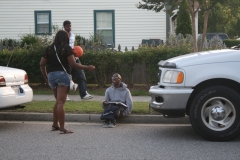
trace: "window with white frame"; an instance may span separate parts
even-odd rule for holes
[[[101,38],[102,42],[105,43],[105,42],[110,46],[113,42],[115,45],[115,19],[114,10],[95,10],[94,13],[94,35]]]
[[[51,11],[34,11],[35,19],[35,34],[51,34]]]

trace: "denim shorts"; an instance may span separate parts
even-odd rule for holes
[[[55,88],[59,85],[60,86],[70,86],[70,81],[69,76],[65,73],[67,72],[61,71],[54,71],[56,72],[52,72],[48,73],[48,85],[49,85],[51,89],[57,89]]]

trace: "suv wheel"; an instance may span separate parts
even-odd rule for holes
[[[215,87],[210,87],[203,90],[197,94],[192,103],[189,116],[190,117],[190,121],[194,130],[204,138],[208,140],[215,141],[226,141],[230,140],[239,135],[240,131],[240,96],[237,92],[230,88],[223,86],[213,86]]]

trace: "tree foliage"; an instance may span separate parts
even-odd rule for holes
[[[215,7],[219,4],[227,4],[229,0],[202,0],[201,9],[203,10],[203,14],[204,18],[202,19],[204,19],[203,28],[202,41],[201,45],[200,50],[202,50],[204,43],[208,27],[208,21],[209,15],[212,11],[213,10],[217,8]]]
[[[191,34],[192,32],[192,28],[190,16],[188,10],[187,12],[188,8],[188,5],[186,1],[187,0],[183,0],[181,4],[180,5],[177,18],[177,26],[176,31],[175,31],[177,35],[180,33],[184,35],[186,37],[187,34]]]
[[[234,35],[238,36],[240,33],[240,12],[239,14],[240,6],[240,1],[238,0],[187,0],[188,8],[187,10],[191,16],[192,28],[192,33],[194,41],[193,45],[194,51],[194,52],[198,51],[197,44],[197,40],[196,42],[197,37],[195,29],[195,19],[197,12],[201,9],[199,16],[201,21],[200,20],[199,27],[199,31],[203,33],[203,41],[207,31],[214,32],[222,32],[229,33],[229,35],[233,37]],[[142,4],[140,1],[136,8],[151,10],[156,12],[165,11],[172,13],[173,10],[178,8],[179,3],[183,1],[184,0],[142,0]],[[210,21],[209,23],[208,19],[209,17]],[[209,30],[208,28],[209,25]]]
[[[155,11],[155,12],[166,11],[165,7],[166,8],[167,8],[166,5],[170,6],[169,7],[168,10],[171,15],[172,11],[178,8],[179,2],[178,0],[142,0],[144,3],[139,2],[136,6],[138,9],[145,9]]]
[[[144,3],[139,2],[139,3],[137,6],[138,9],[143,9],[152,10],[156,12],[165,11],[172,13],[172,11],[178,8],[180,2],[182,2],[182,0],[142,0]],[[187,0],[188,6],[188,10],[191,16],[192,27],[193,43],[193,51],[196,52],[197,50],[197,40],[195,26],[195,21],[196,13],[198,12],[200,5],[197,5],[204,0],[194,1],[196,0]],[[169,10],[166,10],[167,9]]]
[[[234,0],[232,1],[231,1],[227,4],[223,4],[219,3],[212,9],[210,15],[209,13],[209,18],[208,23],[207,32],[223,32],[228,34],[230,36],[229,37],[233,38],[239,35],[240,35],[240,11],[239,13],[240,7],[240,1],[236,1]],[[199,33],[202,33],[203,31],[204,15],[204,10],[201,10],[199,13]]]

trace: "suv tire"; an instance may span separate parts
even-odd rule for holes
[[[191,105],[189,117],[190,117],[190,121],[194,130],[204,138],[211,141],[227,141],[232,139],[239,135],[240,131],[240,95],[234,90],[230,88],[223,86],[214,86],[202,90],[196,95]]]

